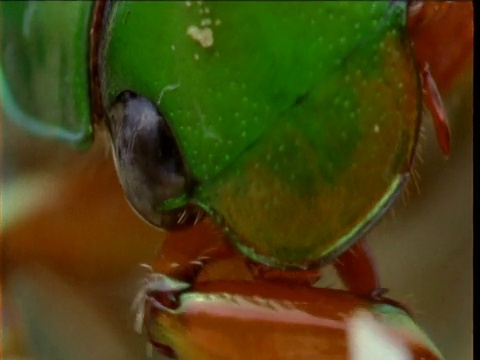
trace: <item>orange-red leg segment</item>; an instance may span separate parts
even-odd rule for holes
[[[432,117],[436,133],[436,135],[439,145],[444,156],[448,157],[450,153],[450,131],[445,109],[439,92],[435,82],[431,74],[429,65],[425,64],[422,71],[422,77],[423,99],[424,103],[430,112]]]
[[[380,288],[380,283],[379,278],[374,260],[370,252],[368,245],[364,239],[361,239],[335,260],[334,265],[339,276],[350,291],[358,295],[367,296],[371,296],[376,294]]]

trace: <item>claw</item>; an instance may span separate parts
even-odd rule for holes
[[[130,308],[136,313],[135,317],[134,328],[137,333],[141,334],[144,325],[145,309],[145,304],[147,301],[158,308],[168,311],[170,306],[177,303],[176,294],[180,293],[188,289],[191,286],[185,282],[179,281],[159,273],[151,273],[145,278],[141,288],[135,297]],[[167,306],[153,296],[155,294],[164,299]]]

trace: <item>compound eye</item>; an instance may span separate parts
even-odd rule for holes
[[[106,121],[111,137],[114,158],[120,181],[129,202],[136,212],[148,222],[159,227],[169,229],[190,224],[198,219],[201,215],[201,210],[188,203],[188,194],[192,192],[193,182],[187,172],[179,147],[164,117],[150,100],[130,91],[124,91],[118,95],[111,107]]]

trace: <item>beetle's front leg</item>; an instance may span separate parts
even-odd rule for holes
[[[251,277],[245,267],[231,267],[236,263],[234,258],[239,255],[226,238],[207,217],[194,226],[180,229],[168,233],[157,255],[149,269],[150,272],[144,280],[144,282],[133,303],[133,307],[136,311],[135,329],[140,333],[144,325],[145,305],[149,304],[160,310],[168,312],[178,307],[181,294],[189,291],[194,283],[198,280],[198,276],[202,273],[201,279],[215,278],[217,272],[221,272],[225,280],[225,268],[207,269],[206,275],[202,271],[206,265],[224,259],[229,269],[230,278],[245,279]],[[165,355],[170,356],[168,348],[159,348]]]
[[[194,226],[169,232],[166,237],[152,265],[152,271],[182,281],[189,283],[193,283],[205,265],[211,261],[234,257],[236,252],[225,236],[210,219],[206,218]]]
[[[371,296],[377,293],[381,289],[379,277],[374,259],[371,254],[368,245],[364,239],[361,239],[352,246],[334,261],[334,266],[339,276],[347,288],[355,294],[363,296]]]
[[[368,244],[364,238],[358,241],[335,260],[333,264],[338,275],[349,291],[372,302],[379,302],[391,305],[402,310],[411,315],[409,310],[406,306],[395,300],[384,296],[388,292],[387,288],[381,286],[380,280],[375,260],[371,253]]]

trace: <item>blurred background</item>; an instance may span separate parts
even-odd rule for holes
[[[139,264],[151,262],[165,234],[140,221],[126,203],[115,174],[104,134],[97,132],[94,148],[85,153],[78,153],[62,145],[29,135],[3,117],[1,123],[1,260],[2,344],[0,356],[6,359],[60,359],[65,360],[88,359],[143,359],[147,357],[146,339],[133,331],[134,315],[131,304],[146,271]],[[420,143],[411,180],[403,196],[369,236],[384,285],[391,289],[389,295],[411,308],[417,321],[428,333],[447,359],[473,359],[472,265],[473,251],[472,69],[470,60],[451,83],[442,89],[450,119],[452,134],[451,156],[447,161],[442,157],[429,116],[425,115]]]

